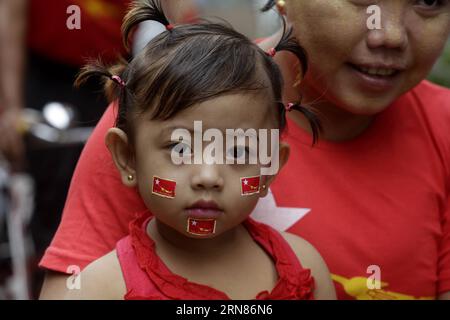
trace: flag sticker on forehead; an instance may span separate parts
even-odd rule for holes
[[[187,232],[193,235],[210,235],[215,233],[216,225],[216,219],[202,219],[189,217],[188,220],[187,228]]]
[[[241,195],[243,196],[255,194],[259,193],[260,189],[260,176],[255,176],[251,177],[244,177],[240,178],[241,182]]]
[[[173,199],[175,196],[176,181],[167,179],[164,179],[157,176],[153,176],[152,193],[159,196]]]

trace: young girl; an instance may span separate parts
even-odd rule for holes
[[[305,241],[292,235],[280,234],[273,229],[248,218],[260,197],[264,197],[276,175],[260,175],[264,165],[247,161],[258,151],[245,139],[223,152],[216,150],[215,159],[225,158],[225,164],[208,162],[208,156],[201,162],[194,161],[198,151],[205,158],[207,146],[199,149],[191,135],[200,134],[197,120],[201,122],[202,130],[214,130],[226,136],[227,129],[284,130],[286,110],[300,110],[310,121],[316,136],[319,129],[318,122],[311,112],[297,104],[284,105],[281,101],[282,77],[272,58],[278,50],[291,51],[306,66],[305,54],[287,31],[278,46],[266,53],[245,37],[226,25],[208,22],[198,24],[174,26],[169,24],[158,1],[135,2],[125,19],[123,29],[126,46],[133,27],[145,20],[155,20],[165,25],[167,30],[155,38],[131,62],[109,70],[99,64],[88,65],[77,79],[77,85],[94,75],[106,76],[109,99],[119,99],[116,127],[108,131],[105,141],[125,186],[137,189],[148,210],[137,214],[129,229],[129,235],[118,242],[115,250],[90,264],[81,274],[81,289],[69,291],[67,299],[332,299],[336,297],[327,268],[317,251]],[[280,168],[287,162],[290,147],[282,142],[271,157],[278,156]],[[174,158],[185,160],[177,164]],[[242,164],[234,160],[246,160]]]

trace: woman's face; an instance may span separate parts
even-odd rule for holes
[[[372,115],[381,111],[401,95],[412,88],[425,78],[440,55],[450,33],[450,0],[316,0],[312,1],[300,0],[286,0],[286,11],[288,19],[293,25],[298,39],[309,55],[310,68],[303,83],[310,94],[308,100],[321,97],[332,104],[353,114]],[[381,28],[370,30],[367,25],[367,20],[374,15],[366,12],[370,5],[376,5],[380,8]]]

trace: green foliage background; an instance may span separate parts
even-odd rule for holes
[[[440,59],[433,69],[428,79],[436,83],[450,88],[450,38],[445,49],[445,50]]]

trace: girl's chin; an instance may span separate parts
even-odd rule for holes
[[[217,234],[199,235],[197,235],[191,234],[187,232],[183,234],[189,238],[197,240],[208,240],[216,238],[218,236]]]

